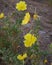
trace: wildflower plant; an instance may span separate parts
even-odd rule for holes
[[[10,64],[17,65],[28,65],[28,62],[26,62],[28,59],[31,60],[32,65],[39,65],[41,60],[41,56],[44,55],[45,56],[49,54],[47,50],[47,53],[45,50],[44,52],[40,50],[38,39],[38,31],[40,28],[40,18],[38,17],[41,17],[37,14],[36,9],[35,7],[35,12],[33,16],[33,18],[36,24],[36,27],[35,25],[32,31],[31,30],[27,33],[26,33],[24,36],[22,31],[21,28],[23,26],[24,24],[24,26],[28,24],[29,22],[30,24],[31,14],[28,12],[26,12],[27,8],[27,3],[24,1],[18,1],[20,2],[16,3],[16,11],[18,12],[14,12],[11,16],[7,16],[5,17],[4,13],[1,13],[0,16],[1,23],[5,25],[2,25],[0,28],[0,53],[4,54],[3,55],[3,60],[7,62],[8,64],[12,63]],[[21,17],[18,16],[20,15],[18,15],[16,20],[14,21],[12,18],[13,15],[15,15],[15,13],[18,14],[21,12],[22,10],[22,14],[26,14],[25,15],[21,15]],[[47,63],[47,60],[43,61]],[[52,43],[51,45],[50,48],[52,45]],[[25,51],[22,50],[24,50],[25,48]],[[24,46],[24,49],[23,48]]]

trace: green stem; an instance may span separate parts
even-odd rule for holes
[[[36,6],[35,9],[35,15],[37,13],[36,10]]]
[[[24,59],[23,61],[23,65],[24,65]]]

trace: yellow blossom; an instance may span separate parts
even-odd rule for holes
[[[27,5],[25,1],[20,1],[20,2],[16,4],[16,9],[19,11],[23,11],[27,9]]]
[[[39,15],[35,14],[34,13],[33,17],[36,21],[37,20],[39,19]]]
[[[47,63],[48,62],[46,58],[44,61],[44,63]]]
[[[27,12],[24,17],[24,19],[23,19],[21,24],[23,25],[27,24],[30,20],[30,16],[29,12]]]
[[[31,47],[37,40],[37,39],[33,34],[27,33],[24,37],[25,41],[24,39],[24,43],[25,47]]]
[[[0,13],[0,19],[4,18],[4,13]]]
[[[27,58],[27,53],[22,54],[24,55],[21,54],[17,56],[17,59],[21,60],[25,60],[23,59]]]

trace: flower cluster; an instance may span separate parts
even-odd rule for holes
[[[20,1],[20,2],[16,4],[16,9],[19,11],[23,11],[27,9],[27,5],[25,1]],[[27,24],[30,20],[30,14],[31,13],[27,12],[24,17],[24,19],[23,19],[21,24],[23,25]],[[37,20],[39,19],[38,13],[37,15],[36,12],[33,16],[34,19]]]
[[[23,40],[24,45],[26,48],[31,47],[34,43],[35,45],[36,40],[37,42],[37,37],[33,35],[35,34],[28,33],[25,35],[24,36],[24,42]],[[20,2],[16,4],[16,9],[19,11],[23,11],[27,9],[27,5],[25,1],[20,1]],[[24,25],[29,23],[30,21],[30,17],[31,17],[29,12],[28,12],[26,13],[25,14],[25,15],[22,21],[21,25]],[[27,53],[23,54],[19,54],[17,57],[17,59],[21,60],[25,60],[23,59],[27,58]],[[35,20],[37,20],[39,16],[36,14],[33,15],[33,16]]]
[[[5,61],[10,63],[11,61],[13,65],[34,65],[38,65],[40,61],[41,62],[42,61],[41,56],[42,58],[42,55],[46,57],[43,59],[43,64],[48,64],[48,55],[50,54],[51,56],[52,52],[52,41],[50,45],[49,43],[49,48],[47,48],[51,51],[49,52],[48,50],[42,51],[40,48],[41,45],[40,45],[38,40],[37,42],[38,38],[38,33],[40,29],[41,29],[39,24],[40,22],[40,16],[37,14],[36,9],[35,7],[35,12],[32,17],[29,11],[28,13],[27,7],[28,7],[25,1],[24,0],[20,0],[17,4],[16,2],[15,9],[16,7],[16,11],[11,14],[11,16],[6,16],[5,18],[5,15],[2,11],[0,14],[1,25],[0,30],[1,31],[0,34],[1,35],[0,38],[0,47],[3,47],[1,48],[0,49],[1,53]],[[25,31],[26,34],[24,34],[22,33],[23,35],[23,37],[20,36],[22,36],[21,33],[22,32],[24,32],[24,29],[26,29],[26,33]],[[33,25],[28,26],[30,23],[31,25],[31,20],[33,20]],[[17,14],[18,15],[17,19],[16,19],[14,14]],[[29,24],[26,26],[24,25]],[[15,20],[12,19],[15,18]],[[13,64],[13,60],[14,62],[14,64]],[[18,62],[19,60],[21,62]],[[52,63],[50,63],[51,65],[52,65]],[[17,52],[17,57],[16,55]],[[22,39],[20,38],[24,38]],[[8,54],[7,52],[8,50]],[[18,61],[17,60],[18,58]],[[38,62],[37,61],[38,59]]]
[[[27,5],[25,1],[21,1],[17,3],[16,4],[16,8],[18,11],[16,12],[20,11],[24,12],[25,11],[25,12],[26,12],[24,17],[21,21],[21,23],[20,21],[21,25],[25,25],[29,23],[30,21],[30,19],[31,17],[29,12],[27,12],[24,10],[27,10]],[[29,32],[25,34],[24,37],[23,43],[24,47],[28,49],[29,48],[30,48],[36,43],[37,39],[37,37],[33,34],[32,34]],[[21,54],[17,55],[17,59],[23,61],[25,60],[23,59],[25,59],[29,56],[27,54],[29,53],[26,53],[27,51],[26,52]],[[39,18],[38,14],[35,13],[33,16],[34,20],[38,20]],[[12,31],[11,35],[12,33],[15,34],[17,29],[16,30],[17,26],[18,25],[14,25],[14,27],[12,26],[10,26],[14,28],[14,31]],[[6,29],[10,30],[8,28],[9,26],[9,22],[8,25],[4,26],[3,25],[3,29],[8,30]],[[0,19],[4,18],[4,13],[0,13]],[[47,62],[46,59],[45,62]],[[20,19],[19,18],[19,20],[20,20]],[[16,24],[17,24],[17,23],[16,22]],[[31,30],[30,29],[30,31],[31,31]]]

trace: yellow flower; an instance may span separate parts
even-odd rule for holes
[[[30,20],[30,15],[28,11],[25,15],[23,20],[22,21],[22,25],[23,25],[27,24]]]
[[[44,61],[44,63],[47,63],[48,62],[46,58]]]
[[[16,9],[19,11],[23,11],[27,9],[27,3],[26,5],[25,1],[20,1],[20,2],[16,4]]]
[[[39,19],[39,15],[35,14],[34,13],[33,17],[36,21],[37,20]]]
[[[17,56],[17,59],[21,60],[25,60],[23,59],[27,58],[27,53],[24,53],[22,56],[21,54]]]
[[[4,18],[4,13],[0,13],[0,19]]]
[[[24,39],[24,43],[25,47],[31,47],[37,40],[37,39],[33,34],[27,33],[24,37],[25,41]]]

